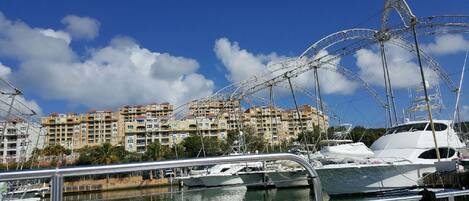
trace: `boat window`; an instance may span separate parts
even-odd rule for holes
[[[454,156],[456,152],[455,151],[454,149],[450,148],[439,148],[439,150],[441,158],[449,158]],[[436,153],[436,149],[430,149],[432,150],[428,150],[420,154],[418,158],[427,159],[437,159]]]
[[[224,172],[230,169],[231,168],[224,168],[219,172]]]
[[[427,123],[418,123],[416,124],[411,124],[403,125],[391,128],[386,132],[386,134],[390,134],[403,132],[407,132],[424,131],[426,126],[427,126]]]
[[[413,132],[418,131],[424,131],[427,125],[427,123],[420,123],[416,124],[413,124],[412,128],[409,130]]]
[[[434,123],[435,132],[436,131],[443,131],[447,129],[447,125],[440,123]],[[427,131],[431,131],[431,125],[429,125],[427,129]]]

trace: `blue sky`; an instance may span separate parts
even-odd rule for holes
[[[242,78],[244,74],[238,70],[243,66],[264,64],[283,58],[297,56],[312,43],[333,32],[354,27],[378,28],[383,1],[269,1],[77,1],[12,1],[0,1],[0,10],[4,16],[3,22],[11,23],[11,32],[0,34],[7,37],[0,44],[0,61],[4,67],[12,70],[5,76],[24,90],[27,101],[35,101],[45,115],[54,112],[82,112],[92,109],[113,109],[120,105],[169,101],[179,104],[191,99],[210,94],[220,88]],[[350,93],[334,93],[334,89],[326,90],[325,98],[327,103],[344,121],[371,126],[381,126],[385,123],[382,111],[364,91],[357,88]],[[409,1],[409,6],[417,16],[453,14],[469,14],[468,0],[432,1]],[[464,57],[463,50],[445,54],[435,53],[435,57],[456,82]],[[33,40],[36,33],[47,29],[66,38],[68,43],[50,42],[40,38]],[[400,110],[407,104],[407,91],[404,86],[396,91]],[[342,63],[361,73],[356,61],[357,55],[352,55],[342,59]],[[29,43],[15,49],[22,36],[14,31],[28,32],[24,37],[29,37]],[[141,56],[138,64],[132,63],[132,67],[125,66],[132,58],[122,58],[137,53]],[[275,100],[279,105],[292,106],[289,96]],[[454,97],[443,91],[446,96],[445,101],[447,107],[452,108]],[[466,112],[469,116],[469,96],[463,94],[462,104],[468,107]],[[424,44],[436,43],[434,38],[422,38]],[[307,97],[300,95],[300,103],[311,103]],[[101,73],[100,81],[94,80],[93,73]],[[147,65],[148,57],[156,60],[149,66],[139,68]],[[468,41],[468,35],[461,36],[463,41]],[[382,92],[382,88],[375,82],[377,90]],[[373,50],[362,52],[364,57]],[[67,72],[78,75],[67,77]],[[128,78],[122,78],[127,74],[133,74]],[[66,92],[68,86],[74,92]],[[172,91],[168,96],[164,91]],[[30,44],[30,48],[22,49]],[[441,89],[447,90],[442,84]]]

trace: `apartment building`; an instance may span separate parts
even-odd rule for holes
[[[191,135],[198,135],[214,137],[221,139],[226,138],[227,124],[226,120],[214,118],[206,117],[187,118],[182,120],[178,120],[166,118],[148,118],[143,116],[139,117],[136,117],[134,121],[130,122],[125,122],[125,149],[128,151],[141,153],[146,151],[146,147],[153,142],[158,141],[162,145],[171,147],[182,142],[185,138]]]
[[[54,113],[47,117],[43,118],[42,123],[46,131],[46,141],[47,145],[53,145],[58,144],[70,150],[79,149],[87,145],[90,146],[99,145],[103,143],[109,143],[113,145],[120,145],[123,139],[123,133],[119,133],[118,126],[118,114],[114,113],[111,111],[91,111],[87,113],[79,115],[74,113],[64,114],[60,114]]]
[[[86,145],[91,146],[100,145],[104,143],[109,143],[113,145],[120,145],[123,139],[123,134],[118,132],[118,114],[111,111],[93,111],[80,115],[80,134],[75,144],[79,147],[82,147]]]
[[[0,122],[0,133],[2,134],[2,138],[0,142],[0,151],[2,158],[2,163],[21,162],[29,160],[31,156],[32,152],[36,148],[43,149],[43,138],[44,136],[39,124],[30,122],[26,122],[20,119],[11,120]]]
[[[126,150],[134,152],[145,152],[148,145],[156,141],[165,146],[172,146],[179,143],[185,138],[191,135],[198,135],[216,137],[221,140],[225,139],[228,131],[238,129],[241,125],[253,127],[258,134],[264,136],[267,141],[276,144],[285,140],[296,138],[298,134],[302,132],[302,127],[306,130],[312,130],[317,125],[324,130],[328,128],[328,118],[311,105],[303,105],[299,107],[301,118],[301,123],[295,109],[284,109],[273,107],[252,107],[240,114],[240,101],[208,101],[206,102],[194,102],[189,105],[188,115],[184,119],[176,120],[173,114],[173,106],[168,103],[130,106],[124,106],[116,112],[108,111],[93,111],[80,115],[72,113],[68,114],[53,114],[42,119],[42,123],[45,128],[47,145],[59,144],[69,149],[77,149],[87,146],[99,145],[103,143],[110,143],[114,145],[123,145]]]
[[[233,130],[237,129],[241,122],[241,109],[239,100],[213,100],[211,101],[196,101],[192,102],[189,106],[189,116],[194,117],[208,117],[222,119],[226,120],[228,129]]]
[[[303,129],[306,131],[312,131],[315,127],[319,127],[322,132],[326,131],[328,127],[328,117],[321,112],[316,109],[316,108],[309,105],[299,105],[299,111],[302,119],[299,118],[298,113],[295,109],[291,109],[285,110],[282,114],[282,129],[285,134],[284,138],[289,138],[289,139],[297,137],[299,133],[301,133]]]
[[[172,140],[169,131],[169,121],[174,119],[173,112],[173,105],[166,103],[156,104],[158,103],[154,103],[147,105],[125,106],[119,109],[120,123],[121,132],[124,133],[123,143],[127,151],[136,152],[145,152],[146,146],[158,140],[162,145],[171,146]]]
[[[81,126],[81,120],[80,115],[74,113],[62,114],[54,113],[42,119],[42,124],[45,130],[46,134],[46,145],[54,145],[58,144],[68,149],[81,148],[82,141]]]
[[[119,109],[119,114],[122,121],[123,122],[133,122],[137,117],[139,118],[143,116],[146,117],[156,118],[163,117],[168,117],[172,116],[173,112],[173,105],[166,103],[156,104],[158,103],[151,103],[153,104],[145,105],[125,106]]]
[[[295,139],[303,130],[308,131],[312,131],[319,123],[319,126],[324,133],[328,126],[328,120],[327,116],[322,116],[323,114],[313,107],[309,105],[301,105],[299,109],[301,117],[301,125],[296,109],[288,109],[284,110],[280,108],[264,106],[260,107],[253,107],[246,110],[243,114],[243,126],[248,126],[253,128],[257,134],[262,136],[270,143],[276,144],[283,141],[288,140]]]
[[[253,107],[246,110],[243,114],[243,126],[247,126],[251,127],[256,131],[258,135],[262,135],[269,143],[276,144],[282,140],[278,137],[282,136],[282,112],[283,112],[280,108],[263,106],[264,107]]]

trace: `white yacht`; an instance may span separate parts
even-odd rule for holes
[[[352,124],[343,124],[338,127],[344,129],[336,131],[333,135],[333,139],[329,140],[321,140],[319,143],[322,147],[319,155],[325,158],[346,159],[360,158],[367,157],[373,157],[374,155],[373,151],[369,148],[362,142],[354,142],[351,140],[350,133],[352,130]]]
[[[357,159],[352,163],[328,164],[316,168],[322,184],[323,190],[331,195],[338,194],[345,194],[366,193],[413,187],[418,186],[418,181],[427,173],[431,173],[435,171],[435,162],[437,162],[436,151],[431,128],[429,121],[412,121],[390,128],[385,134],[372,144],[371,148],[375,155],[374,157]],[[459,138],[452,126],[452,121],[444,120],[434,120],[436,140],[438,144],[442,162],[458,158],[458,150],[462,149],[466,146]]]
[[[226,164],[219,164],[212,167],[208,169],[203,171],[199,171],[195,174],[192,174],[188,176],[179,178],[183,183],[183,185],[190,187],[212,187],[221,186],[240,185],[244,183],[240,176],[237,174],[243,173],[248,168],[253,168],[258,169],[263,167],[262,162],[250,162],[246,163]]]

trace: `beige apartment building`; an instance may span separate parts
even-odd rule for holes
[[[324,133],[328,126],[328,117],[325,115],[323,120],[323,114],[313,107],[309,105],[303,105],[299,107],[301,117],[301,125],[296,109],[288,109],[284,110],[276,107],[253,107],[246,110],[243,114],[243,126],[250,126],[258,133],[256,134],[263,136],[270,143],[276,144],[283,141],[288,140],[295,139],[303,130],[308,131],[312,131],[315,126],[319,126]]]
[[[42,124],[45,130],[46,134],[46,145],[54,145],[58,144],[63,146],[69,149],[77,148],[81,148],[82,135],[81,132],[81,119],[79,115],[75,113],[63,114],[54,113],[49,116],[42,119]]]
[[[172,147],[176,144],[179,144],[185,138],[191,135],[199,135],[203,136],[216,137],[223,140],[226,136],[227,128],[226,120],[213,118],[203,117],[191,118],[179,120],[164,118],[147,118],[143,117],[137,118],[131,122],[125,122],[125,149],[128,151],[141,153],[146,151],[146,147],[157,140],[162,145]]]
[[[80,148],[86,145],[91,146],[99,145],[105,143],[109,143],[113,145],[119,145],[122,141],[123,135],[118,132],[118,114],[111,111],[92,111],[85,114],[80,115],[81,118],[80,127],[81,134],[78,143]]]
[[[251,127],[256,131],[258,135],[262,135],[269,143],[276,144],[281,141],[282,131],[282,110],[278,108],[274,107],[268,107],[265,106],[261,107],[253,107],[246,110],[243,114],[243,126],[247,126]]]
[[[123,145],[127,151],[138,152],[145,152],[148,145],[156,141],[163,145],[172,146],[179,143],[185,138],[191,135],[198,135],[215,137],[221,140],[225,139],[228,131],[238,129],[241,125],[253,127],[258,135],[262,135],[270,143],[276,144],[285,140],[295,139],[302,130],[311,131],[317,124],[324,131],[328,126],[328,118],[311,105],[303,105],[299,107],[301,118],[301,123],[295,109],[284,109],[273,107],[252,107],[241,113],[240,101],[208,101],[206,102],[194,102],[189,105],[188,115],[184,119],[176,120],[173,114],[173,106],[169,103],[129,106],[121,107],[118,112],[106,111],[93,111],[80,115],[72,113],[68,114],[53,114],[42,119],[42,123],[46,132],[46,145],[59,144],[69,149],[78,149],[87,145],[92,146],[107,143],[114,145]]]
[[[192,102],[189,106],[189,116],[194,117],[208,117],[213,118],[222,119],[226,120],[228,129],[233,130],[237,129],[241,122],[241,109],[239,100],[230,100],[226,101],[218,100],[214,100],[212,101],[196,101]]]
[[[79,149],[87,145],[90,146],[99,145],[103,143],[110,143],[113,145],[119,145],[123,139],[123,134],[118,132],[118,115],[110,111],[93,111],[79,115],[74,113],[64,114],[59,114],[55,113],[42,119],[42,125],[44,126],[46,134],[46,145],[53,145],[58,144],[63,146],[68,149],[74,150],[75,149]]]
[[[301,122],[296,109],[289,109],[285,110],[282,114],[282,129],[285,134],[285,138],[292,139],[296,138],[302,131],[303,129],[306,131],[313,131],[314,127],[319,127],[322,132],[326,132],[329,125],[328,121],[328,117],[321,112],[316,109],[316,108],[309,105],[302,105],[298,107],[301,117]]]

